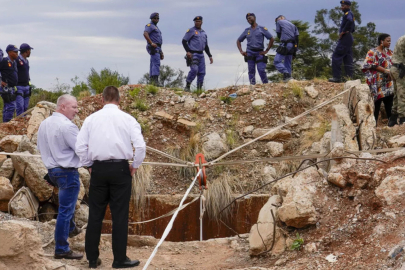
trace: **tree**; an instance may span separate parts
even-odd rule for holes
[[[72,89],[71,94],[72,95],[76,97],[80,97],[79,96],[81,92],[89,91],[89,87],[88,86],[85,82],[81,81],[79,81],[79,77],[78,76],[74,76],[76,77],[71,79],[71,80],[74,84],[75,85]]]
[[[127,85],[129,82],[129,77],[126,77],[116,71],[113,71],[108,68],[105,68],[98,73],[94,68],[91,68],[91,71],[87,78],[88,85],[90,88],[92,90],[97,94],[103,93],[102,92],[106,86],[114,86],[118,87],[123,85]]]
[[[299,50],[296,57],[293,61],[292,67],[293,69],[293,77],[297,79],[312,79],[315,77],[322,77],[328,75],[324,68],[330,61],[328,55],[323,55],[320,47],[318,38],[309,31],[310,26],[308,22],[304,22],[299,20],[292,20],[291,22],[298,28],[299,34]],[[266,69],[269,74],[268,78],[272,81],[278,81],[282,80],[282,74],[277,71],[273,63],[275,55],[268,55],[269,59]],[[276,36],[273,48],[276,49],[280,44],[280,39]]]
[[[176,70],[167,65],[161,65],[160,68],[159,83],[162,87],[175,88],[182,88],[184,84],[185,78],[184,72],[180,69]],[[150,78],[149,71],[147,74],[146,72],[138,82],[140,84],[150,84]]]
[[[360,65],[364,59],[369,49],[377,46],[377,38],[380,33],[375,31],[376,25],[372,22],[367,23],[366,26],[361,26],[361,15],[359,11],[359,6],[357,2],[353,1],[351,6],[351,10],[354,16],[356,24],[355,32],[353,33],[354,43],[353,49],[354,71],[354,78],[360,78],[364,77],[360,68]],[[339,36],[339,30],[342,16],[342,12],[338,6],[330,10],[322,9],[317,11],[315,18],[315,28],[313,32],[318,35],[324,36],[324,38],[319,40],[322,57],[331,56],[337,44]],[[331,70],[330,61],[328,64],[329,70]]]

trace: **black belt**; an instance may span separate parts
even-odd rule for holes
[[[20,86],[24,87],[29,86],[29,83],[25,84],[20,83],[16,86]]]
[[[248,49],[255,52],[259,52],[263,51],[263,49]]]
[[[16,95],[23,96],[23,94],[21,93],[16,93]]]
[[[204,52],[202,51],[196,51],[190,50],[191,53],[196,53],[201,54]]]
[[[155,43],[158,47],[161,47],[162,45],[163,44]]]
[[[294,43],[297,41],[293,40],[287,40],[285,41],[281,40],[281,43]]]
[[[104,160],[100,161],[101,160],[95,160],[94,163],[114,163],[125,162],[129,162],[125,159],[112,159],[108,160]]]

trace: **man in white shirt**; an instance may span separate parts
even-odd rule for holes
[[[112,216],[112,244],[114,259],[112,268],[127,268],[139,265],[139,260],[131,261],[126,255],[128,232],[128,225],[129,203],[131,194],[132,178],[145,157],[146,147],[141,131],[141,127],[134,117],[122,111],[118,107],[120,101],[119,90],[113,86],[108,86],[103,91],[103,98],[104,108],[86,118],[77,138],[76,152],[84,166],[88,166],[91,174],[89,197],[89,216],[85,242],[85,249],[90,268],[96,268],[99,255],[99,245],[103,218],[105,214],[106,207],[109,203]],[[131,166],[127,163],[132,157],[134,161]],[[132,152],[135,147],[135,153]]]
[[[75,97],[66,94],[59,97],[57,103],[56,112],[42,122],[38,131],[37,147],[41,154],[42,161],[48,170],[49,182],[58,187],[59,207],[55,231],[55,252],[54,257],[57,259],[81,259],[84,255],[71,251],[67,240],[68,236],[72,237],[80,232],[74,222],[74,212],[80,188],[80,184],[78,168],[81,167],[79,158],[75,153],[75,149],[76,139],[80,129],[71,121],[78,112],[77,102]]]

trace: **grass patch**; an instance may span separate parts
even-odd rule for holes
[[[290,89],[291,89],[294,96],[301,99],[303,97],[304,93],[304,89],[297,83],[293,82],[294,83],[290,83]]]
[[[218,98],[220,99],[220,100],[224,102],[224,103],[229,105],[231,104],[233,100],[232,98],[228,96],[229,97],[222,96]]]
[[[219,212],[233,200],[231,184],[234,180],[229,173],[224,173],[212,181],[208,189],[207,194],[206,205],[206,209],[208,217],[212,220],[218,220],[218,218],[227,220],[231,215],[232,211],[232,207],[229,207],[225,210],[219,216]]]
[[[144,136],[150,134],[150,126],[148,121],[146,120],[148,119],[139,119],[138,122],[139,123],[141,127],[142,133]]]
[[[141,98],[137,98],[133,104],[133,107],[139,110],[140,111],[145,111],[149,109],[149,107],[146,103],[146,100]]]
[[[238,134],[235,130],[231,129],[227,129],[229,130],[226,130],[226,142],[228,146],[232,149],[237,145],[239,138]]]
[[[134,98],[138,96],[141,90],[140,88],[135,88],[129,91],[130,96]]]
[[[155,95],[159,92],[159,88],[153,85],[147,85],[145,89],[147,93],[149,93],[153,95]]]
[[[150,187],[152,179],[152,167],[149,165],[143,165],[138,168],[138,169],[136,173],[134,174],[132,183],[132,187],[131,200],[134,206],[136,212],[141,212],[142,214],[145,207],[147,191]]]

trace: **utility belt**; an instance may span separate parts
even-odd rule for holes
[[[296,43],[296,41],[291,39],[292,40],[281,41],[281,42],[280,46],[276,49],[276,52],[281,55],[295,55],[297,51],[298,47]],[[293,44],[293,47],[289,49],[287,46],[289,44]]]
[[[155,55],[156,53],[156,48],[152,46],[150,45],[152,44],[148,44],[148,46],[151,52],[151,55]],[[157,47],[161,48],[162,44],[156,43],[154,43],[158,46]]]
[[[28,93],[23,93],[25,94],[20,93],[16,93],[16,95],[19,95],[23,97],[24,98],[31,97],[32,93],[32,88],[30,84],[23,85],[21,84],[16,87],[20,86],[25,87],[29,86],[29,88]]]
[[[188,67],[192,65],[199,65],[200,61],[198,58],[188,58],[186,53],[186,56],[185,54],[184,58],[186,61],[187,68]],[[201,51],[202,52],[196,51],[192,51],[190,50],[191,53],[204,53]]]
[[[399,78],[401,79],[405,77],[405,67],[404,63],[400,63],[400,64],[393,63],[393,66],[397,68],[399,71]]]
[[[16,87],[9,87],[7,86],[2,88],[3,90],[1,94],[1,96],[3,99],[4,103],[8,103],[12,102],[16,100]]]
[[[267,63],[268,61],[268,56],[264,55],[262,59],[259,60],[255,60],[258,58],[255,56],[244,56],[244,57],[245,62],[249,62],[247,61],[251,60],[255,61],[255,63],[262,63],[260,62]]]
[[[203,51],[196,51],[190,50],[191,53],[202,54],[203,54]]]

